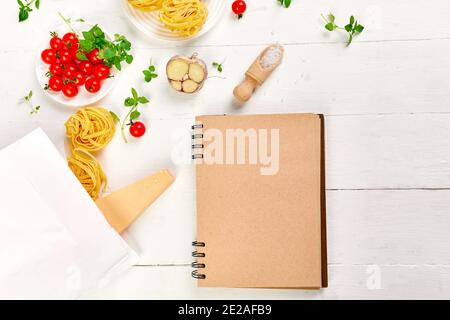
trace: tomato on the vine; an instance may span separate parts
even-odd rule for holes
[[[103,61],[103,59],[100,59],[98,56],[99,50],[98,48],[94,48],[88,55],[88,58],[91,63],[95,65]]]
[[[61,62],[61,63],[65,64],[69,63],[73,61],[73,56],[72,52],[66,49],[62,49],[64,50],[59,51],[59,58]]]
[[[95,78],[102,80],[107,78],[110,74],[110,68],[103,64],[104,63],[100,63],[96,65],[95,65],[93,69],[93,74]]]
[[[56,51],[52,49],[45,49],[41,54],[41,58],[44,63],[49,64],[55,63],[57,60],[57,58]]]
[[[99,79],[93,78],[91,78],[86,81],[85,86],[86,90],[91,93],[95,93],[101,90],[101,82]]]
[[[67,47],[68,48],[72,50],[70,51],[76,50],[78,49],[79,41],[77,37],[74,33],[70,32],[68,33],[67,33],[63,36],[62,41]]]
[[[237,0],[232,3],[232,10],[234,14],[238,15],[238,19],[239,17],[240,19],[246,10],[247,6],[245,1],[241,0]]]
[[[50,48],[54,50],[59,50],[63,49],[64,45],[62,39],[60,38],[56,35],[55,35],[51,38],[50,43]]]
[[[76,85],[70,82],[69,83],[63,84],[62,89],[63,94],[67,97],[70,98],[75,97],[78,93],[78,89]]]
[[[49,80],[48,87],[53,91],[57,92],[61,91],[61,90],[63,86],[63,81],[62,77],[58,76],[52,76]]]
[[[83,61],[79,64],[78,69],[80,71],[87,75],[91,75],[93,71],[93,66],[91,62],[89,61]]]
[[[132,123],[129,128],[129,131],[132,136],[136,138],[142,137],[145,133],[146,132],[146,128],[144,124],[141,122],[137,121]]]
[[[52,63],[49,68],[49,73],[50,71],[51,75],[56,76],[54,75],[60,76],[62,75],[64,70],[63,70],[62,66],[58,63]]]

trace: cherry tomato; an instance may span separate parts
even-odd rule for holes
[[[76,71],[74,77],[74,81],[75,85],[79,86],[83,86],[85,84],[86,80],[86,75],[79,71]]]
[[[79,64],[78,69],[78,70],[82,72],[86,75],[91,75],[93,71],[93,66],[91,62],[89,61],[83,61]]]
[[[55,51],[51,49],[45,49],[41,54],[41,58],[44,63],[51,64],[56,62],[57,60],[57,58],[56,51]]]
[[[146,132],[146,128],[144,124],[143,123],[138,121],[139,122],[135,122],[130,126],[129,131],[132,136],[136,138],[142,137],[145,133]]]
[[[103,59],[100,59],[98,56],[99,50],[96,48],[95,47],[88,55],[89,61],[93,64],[97,64],[103,61]]]
[[[241,0],[237,0],[232,3],[232,10],[234,13],[234,14],[238,15],[239,18],[241,18],[243,14],[246,10],[247,6],[245,2],[246,1]]]
[[[106,66],[102,63],[98,63],[100,64],[95,65],[93,69],[93,73],[94,77],[101,80],[105,79],[109,76],[110,72],[110,68]]]
[[[63,36],[62,41],[71,51],[76,50],[77,50],[79,45],[79,41],[77,37],[74,33],[67,33]]]
[[[93,78],[91,78],[86,81],[85,86],[86,90],[91,93],[95,93],[99,91],[101,88],[101,82],[99,79]]]
[[[52,76],[49,80],[48,87],[53,91],[57,92],[61,91],[61,90],[63,86],[63,81],[62,77],[58,76]]]
[[[66,49],[64,49],[59,52],[59,58],[61,62],[61,63],[65,64],[69,63],[73,61],[73,56],[72,52]]]
[[[67,65],[63,65],[64,73],[63,73],[66,78],[73,80],[77,71],[77,69],[74,64],[65,64]]]
[[[75,97],[78,93],[78,89],[76,85],[70,82],[65,84],[62,87],[62,91],[65,96],[69,98]]]
[[[59,50],[63,49],[64,45],[62,39],[57,36],[56,35],[52,37],[50,41],[50,45],[51,49],[55,50]]]
[[[62,75],[64,71],[61,65],[57,63],[52,63],[49,68],[49,71],[54,77],[55,75],[60,76]]]
[[[73,64],[71,63],[67,63],[69,64],[63,64],[62,67],[64,71],[77,71],[77,67]]]

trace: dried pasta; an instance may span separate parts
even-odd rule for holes
[[[80,109],[66,121],[65,125],[66,129],[66,135],[71,141],[73,148],[79,148],[90,152],[97,151],[105,147],[110,142],[114,135],[115,131],[115,123],[113,118],[109,111],[105,109],[97,107],[86,107]]]
[[[66,130],[66,136],[70,139],[71,145],[72,153],[68,158],[68,163],[69,167],[92,198],[96,200],[107,185],[107,178],[100,164],[97,160],[91,153],[99,150],[103,148],[110,142],[114,135],[115,131],[115,123],[113,118],[108,110],[98,107],[86,107],[80,109],[67,120],[65,124]]]
[[[106,188],[107,182],[107,178],[100,164],[95,157],[90,154],[89,152],[82,149],[74,149],[72,153],[68,158],[68,164],[70,168],[74,174],[78,179],[90,196],[95,200],[99,197],[100,193]]]
[[[188,37],[192,36],[199,32],[206,20],[208,13],[208,11],[204,3],[199,0],[163,0],[159,15],[161,22],[171,30],[181,36]]]
[[[141,10],[146,11],[150,11],[159,10],[161,7],[163,0],[128,0],[129,3],[135,7]]]

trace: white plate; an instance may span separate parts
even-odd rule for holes
[[[56,92],[49,90],[44,90],[45,93],[52,99],[62,105],[72,107],[80,107],[93,104],[104,98],[111,90],[118,80],[120,74],[114,66],[111,70],[111,74],[113,77],[103,80],[101,90],[96,93],[89,93],[83,86],[79,87],[79,92],[77,96],[73,98],[68,98],[64,96],[62,92]],[[49,65],[44,63],[41,59],[41,53],[44,49],[49,48],[50,35],[48,36],[45,42],[40,46],[40,50],[36,54],[36,71],[37,79],[41,87],[44,88],[49,79],[46,75],[48,71]],[[72,25],[75,31],[79,32],[86,31],[93,27],[94,24],[83,22],[74,22]],[[70,30],[67,25],[62,24],[53,29],[61,37]],[[109,34],[105,32],[106,38],[109,40],[114,40]]]
[[[159,19],[159,12],[157,11],[146,12],[138,9],[129,4],[127,0],[118,0],[122,1],[124,10],[126,15],[135,27],[149,37],[154,39],[170,41],[190,40],[199,37],[207,32],[220,21],[228,4],[228,0],[203,0],[207,7],[208,11],[208,17],[203,27],[198,33],[191,37],[181,37],[167,28]]]

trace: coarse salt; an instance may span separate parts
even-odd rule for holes
[[[260,62],[262,68],[265,69],[273,67],[280,62],[282,55],[282,47],[278,45],[274,45],[276,46],[272,46],[267,50],[266,50],[265,54],[261,57]]]

